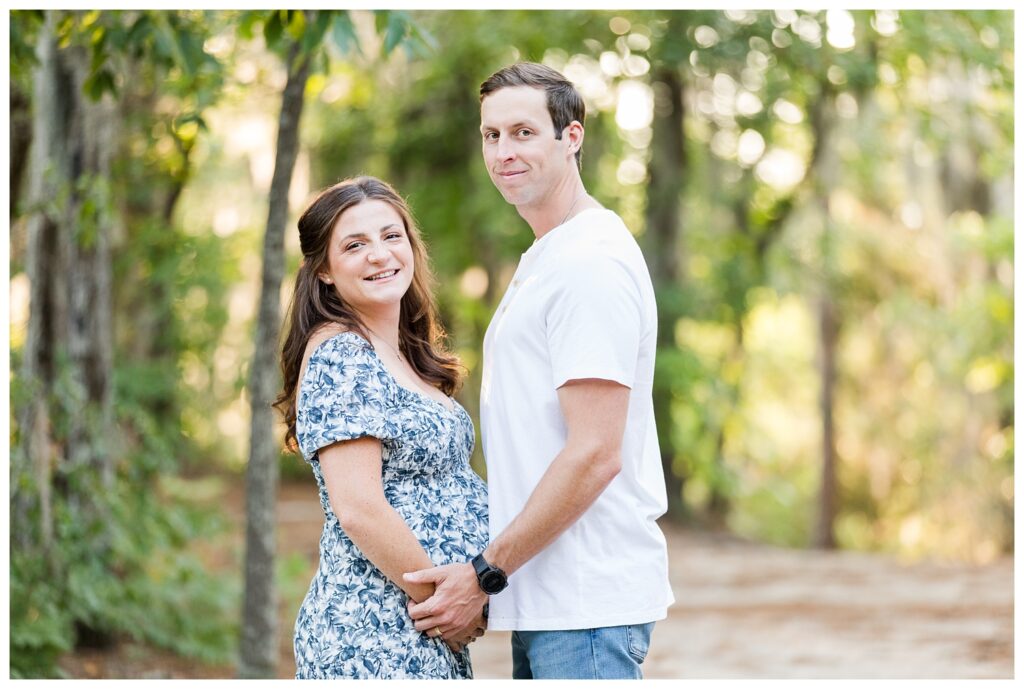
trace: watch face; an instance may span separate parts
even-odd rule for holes
[[[488,593],[496,593],[501,591],[505,586],[506,582],[505,578],[496,572],[491,571],[483,574],[481,581],[481,588]]]

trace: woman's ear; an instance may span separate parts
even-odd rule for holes
[[[317,277],[322,283],[329,285],[333,285],[333,279],[329,275],[324,273],[320,273]]]

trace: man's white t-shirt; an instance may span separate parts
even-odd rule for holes
[[[631,388],[622,452],[622,469],[594,504],[550,545],[510,577],[508,589],[490,598],[490,630],[563,630],[645,623],[665,618],[673,597],[669,583],[666,541],[655,520],[667,510],[666,490],[654,420],[652,395],[656,342],[657,316],[653,288],[641,250],[617,214],[605,209],[587,209],[543,236],[523,255],[516,273],[491,322],[485,338],[481,409],[482,441],[489,489],[490,531],[493,540],[521,510],[549,465],[566,444],[566,428],[556,390],[569,380],[591,378],[611,380]]]

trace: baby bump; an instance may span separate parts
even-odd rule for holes
[[[435,565],[456,562],[466,562],[484,549],[488,542],[488,518],[486,489],[482,481],[474,475],[475,480],[449,480],[439,485],[421,486],[414,490],[395,491],[392,504],[409,526],[426,551]]]

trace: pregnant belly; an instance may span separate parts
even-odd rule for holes
[[[454,485],[450,483],[431,489],[427,487],[405,492],[397,491],[390,497],[392,504],[403,518],[436,565],[467,561],[483,550],[488,543],[488,527],[486,493],[471,485]]]

